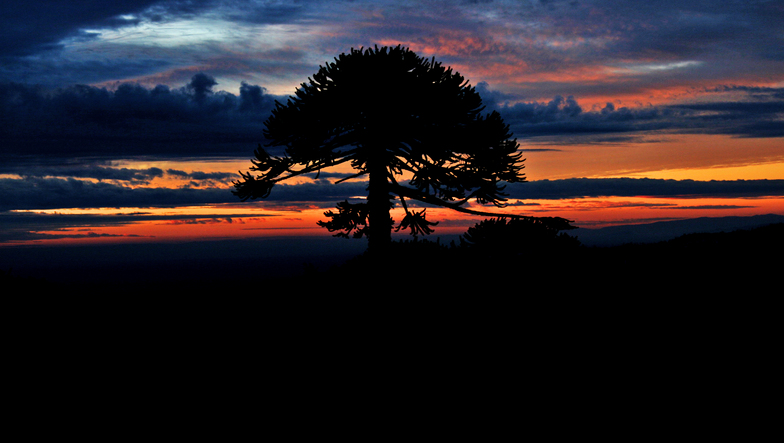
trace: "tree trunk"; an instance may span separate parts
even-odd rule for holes
[[[379,153],[368,161],[369,181],[368,203],[369,213],[369,238],[368,249],[373,256],[384,256],[391,242],[391,230],[392,226],[390,216],[390,200],[386,164],[383,157],[385,149],[379,149]]]

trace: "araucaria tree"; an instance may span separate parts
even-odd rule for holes
[[[406,214],[396,229],[410,229],[413,235],[431,233],[433,223],[425,219],[425,209],[418,212],[408,208],[406,201],[413,200],[478,215],[498,215],[469,209],[464,206],[470,200],[503,208],[506,201],[503,182],[524,182],[523,161],[508,126],[497,112],[485,114],[480,95],[460,74],[432,59],[421,58],[408,49],[399,46],[391,48],[354,49],[322,67],[284,104],[278,102],[265,124],[266,148],[285,148],[285,156],[272,156],[259,145],[250,169],[261,174],[243,173],[232,192],[243,200],[268,197],[275,183],[294,177],[349,162],[357,173],[340,181],[368,175],[368,197],[366,203],[339,203],[337,212],[325,212],[331,220],[319,224],[340,236],[368,236],[370,253],[389,244],[394,223],[389,214],[396,201],[402,205]]]

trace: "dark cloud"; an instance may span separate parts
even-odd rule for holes
[[[162,158],[248,156],[258,143],[263,143],[263,123],[280,97],[269,95],[262,86],[243,83],[237,95],[222,91],[214,92],[217,81],[209,75],[199,73],[184,87],[173,89],[165,85],[149,88],[129,83],[121,84],[114,90],[82,85],[53,90],[17,83],[0,84],[0,134],[5,142],[0,147],[0,156],[6,159],[23,156],[66,158],[85,156],[109,158],[128,158],[138,156],[154,156]],[[492,91],[484,84],[479,88],[489,109],[499,110],[518,138],[591,136],[658,131],[724,134],[746,137],[783,137],[784,133],[781,115],[784,111],[784,88],[728,87],[714,93],[730,92],[743,95],[738,99],[685,104],[636,107],[616,107],[612,102],[597,110],[584,110],[576,98],[558,96],[547,102],[513,102],[511,95]]]
[[[777,1],[744,2],[720,2],[704,0],[685,3],[679,2],[650,2],[643,5],[619,1],[614,1],[603,4],[603,12],[608,17],[616,17],[619,12],[627,21],[630,17],[638,26],[625,34],[625,39],[612,49],[624,51],[621,55],[628,54],[659,57],[668,56],[673,59],[688,57],[700,57],[710,61],[733,53],[745,59],[761,55],[769,45],[777,46],[784,42],[782,33],[769,32],[784,20],[784,10]],[[723,67],[715,65],[716,70]],[[733,64],[740,68],[740,64]]]
[[[636,61],[679,61],[697,59],[706,62],[699,75],[733,69],[736,74],[748,68],[739,63],[720,63],[728,57],[782,62],[784,37],[778,31],[784,12],[777,1],[733,2],[699,1],[682,2],[668,1],[639,3],[620,0],[524,2],[517,1],[453,2],[423,0],[418,2],[380,1],[267,1],[219,0],[203,1],[127,0],[108,2],[92,0],[40,1],[34,9],[25,3],[6,2],[0,14],[7,44],[1,45],[9,54],[31,55],[61,44],[62,38],[78,36],[83,29],[107,29],[203,17],[247,25],[302,25],[318,33],[320,25],[339,30],[324,46],[345,49],[358,43],[396,40],[433,48],[438,56],[465,64],[491,62],[506,58],[524,62],[528,72],[570,72],[587,64],[622,65]],[[209,50],[210,42],[199,46],[203,50]],[[152,45],[144,50],[160,53]],[[255,58],[255,54],[248,54],[245,61]]]
[[[112,1],[90,0],[36,0],[33,4],[21,2],[0,2],[0,81],[26,82],[56,87],[75,84],[88,84],[146,76],[181,67],[182,58],[165,49],[146,46],[144,42],[138,43],[125,42],[119,46],[110,44],[84,51],[73,48],[84,44],[101,44],[106,34],[116,31],[132,31],[137,36],[143,34],[139,25],[153,25],[164,26],[168,22],[194,18],[223,3],[216,0],[124,0]]]
[[[119,15],[139,12],[161,1],[157,0],[116,0],[111,1],[93,0],[38,0],[33,3],[10,1],[0,3],[0,59],[30,55],[42,51],[59,48],[61,39],[80,36],[80,30],[89,27],[116,27],[134,25],[136,21],[119,19]]]
[[[638,60],[677,61],[699,59],[707,62],[706,70],[742,69],[741,64],[713,64],[712,61],[732,55],[748,59],[761,57],[784,42],[784,36],[774,31],[784,18],[784,10],[776,0],[754,2],[710,1],[683,1],[631,2],[620,0],[578,1],[551,1],[546,8],[517,8],[517,18],[535,22],[538,26],[522,29],[526,36],[562,39],[573,44],[557,46],[549,53],[567,69],[575,63],[596,62],[611,62],[620,63]],[[540,68],[558,67],[548,63]]]
[[[669,107],[670,109],[685,110],[688,117],[688,121],[702,133],[726,134],[743,137],[784,137],[784,101],[781,97],[782,88],[770,95],[776,97],[776,101],[729,101],[675,105]]]
[[[29,178],[27,179],[0,179],[0,211],[22,209],[88,208],[111,207],[165,207],[186,205],[237,202],[236,197],[232,195],[228,189],[197,189],[185,188],[179,189],[157,188],[133,188],[106,182],[93,182],[75,179],[45,178]]]
[[[48,240],[62,238],[94,237],[99,236],[90,229],[112,226],[121,226],[133,223],[144,222],[178,223],[187,224],[228,223],[236,222],[241,223],[245,219],[257,219],[263,217],[276,217],[272,215],[255,213],[251,214],[238,213],[230,217],[215,215],[211,216],[203,214],[197,215],[174,214],[156,215],[142,212],[130,214],[74,214],[23,212],[18,213],[8,212],[0,212],[0,243],[36,240]],[[136,237],[128,234],[117,236],[128,237]],[[50,231],[62,231],[51,235]],[[113,236],[107,233],[100,236]]]
[[[134,57],[120,58],[97,57],[92,59],[53,56],[49,57],[26,57],[10,63],[0,64],[0,83],[10,82],[32,84],[53,88],[59,88],[66,85],[104,83],[109,79],[120,79],[144,77],[168,70],[175,70],[179,67],[173,60],[160,56],[153,55],[146,57],[138,55]],[[184,82],[193,75],[193,70],[188,70],[187,75],[183,76]]]
[[[359,197],[363,197],[367,195],[368,182],[347,182],[339,184],[334,184],[325,179],[319,179],[312,183],[307,183],[296,185],[280,184],[276,186],[267,201],[304,202],[324,202],[330,207],[339,201]]]
[[[102,180],[139,182],[143,183],[148,182],[157,177],[163,177],[164,171],[159,168],[133,169],[129,168],[117,168],[92,165],[37,166],[32,168],[11,163],[0,167],[0,172],[8,174],[14,174],[19,175],[25,178],[38,177],[69,177]]]
[[[212,87],[218,84],[214,78],[203,73],[199,73],[194,76],[189,84],[186,86],[186,90],[191,94],[196,102],[203,102],[207,97],[209,95],[213,93]]]
[[[680,180],[617,178],[599,179],[575,178],[560,180],[541,180],[524,183],[510,184],[506,190],[513,199],[559,199],[593,197],[668,197],[691,198],[729,198],[775,196],[784,196],[784,180],[760,180],[708,181]]]
[[[24,179],[0,179],[0,211],[70,208],[130,207],[166,207],[239,202],[228,187],[200,189],[186,188],[172,189],[168,188],[130,187],[118,183],[96,182],[73,179],[28,177]],[[755,180],[709,181],[617,178],[607,179],[576,178],[560,180],[541,180],[523,183],[509,184],[506,189],[510,199],[537,200],[600,197],[666,197],[689,198],[731,198],[777,196],[784,196],[784,180]],[[324,178],[314,182],[296,185],[278,184],[265,202],[273,206],[282,202],[288,205],[308,204],[331,208],[336,202],[348,199],[362,198],[367,195],[367,182],[348,182],[335,185]]]
[[[207,173],[199,171],[189,172],[179,170],[169,169],[165,172],[170,175],[186,179],[201,181],[207,180],[216,181],[238,180],[238,176],[236,173],[216,172]]]
[[[212,92],[216,82],[212,77],[201,73],[194,76],[189,84],[179,89],[172,89],[162,85],[149,89],[136,84],[122,84],[114,90],[82,85],[52,90],[16,83],[0,84],[0,135],[4,141],[0,149],[0,156],[51,156],[56,157],[93,156],[109,158],[125,158],[142,155],[169,157],[250,155],[257,144],[263,141],[263,123],[269,115],[276,99],[259,86],[243,84],[239,95],[223,92]]]
[[[683,118],[687,117],[687,112],[674,110],[666,107],[652,107],[635,108],[621,107],[616,109],[614,104],[608,103],[600,111],[585,111],[574,97],[555,96],[550,102],[535,102],[508,104],[492,107],[500,112],[517,137],[524,138],[543,136],[564,136],[606,134],[625,132],[653,131],[663,129],[674,129],[673,125],[682,127],[685,123]]]
[[[659,131],[664,130],[669,132],[722,134],[744,137],[784,137],[784,107],[784,88],[734,87],[715,89],[716,93],[730,91],[741,93],[742,97],[732,100],[719,100],[681,104],[635,107],[617,106],[608,102],[602,109],[585,111],[575,97],[556,96],[548,102],[523,102],[513,103],[508,95],[500,95],[487,90],[484,99],[489,108],[500,112],[517,137],[524,138],[550,136],[572,137],[576,135],[587,135]]]
[[[189,187],[175,188],[131,187],[123,183],[97,182],[72,178],[44,178],[35,176],[18,179],[0,179],[0,211],[69,208],[134,207],[169,207],[204,204],[239,203],[239,199],[230,192],[232,188],[224,186],[198,189]],[[367,182],[348,182],[335,185],[325,179],[319,179],[314,182],[296,185],[280,184],[276,186],[271,196],[263,201],[274,203],[285,202],[289,204],[318,204],[330,208],[338,201],[367,195]],[[186,175],[193,179],[211,180],[214,175],[201,173],[190,173]],[[179,176],[179,171],[166,171]],[[221,179],[225,178],[224,174],[219,174]]]
[[[295,23],[310,19],[317,18],[322,9],[323,2],[314,1],[292,0],[282,2],[253,2],[246,4],[238,9],[236,1],[226,1],[220,2],[225,14],[227,18],[233,21],[244,22],[258,24],[272,24]],[[331,3],[340,3],[339,0]]]

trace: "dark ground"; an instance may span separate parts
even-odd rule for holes
[[[73,388],[61,401],[70,401],[84,385],[73,380],[99,381],[107,396],[117,394],[113,387],[122,384],[135,391],[157,385],[168,391],[177,379],[191,396],[194,385],[208,378],[242,396],[290,377],[298,382],[283,384],[283,390],[311,380],[322,388],[344,379],[324,376],[339,375],[355,383],[376,368],[417,380],[428,390],[433,380],[441,380],[454,395],[464,396],[462,385],[473,376],[476,387],[506,396],[511,387],[538,391],[560,408],[565,399],[579,398],[589,407],[613,385],[621,395],[615,400],[621,405],[657,394],[665,405],[686,395],[722,406],[733,394],[726,380],[738,380],[740,392],[765,392],[772,379],[759,376],[774,371],[779,321],[784,223],[749,230],[688,235],[664,242],[607,247],[564,246],[527,254],[446,247],[435,243],[397,243],[390,264],[381,272],[373,272],[368,259],[349,247],[362,247],[364,241],[338,241],[348,249],[335,251],[320,266],[303,264],[295,243],[271,241],[224,244],[208,258],[205,244],[181,245],[175,254],[163,244],[150,248],[119,247],[108,253],[69,249],[57,258],[70,260],[69,266],[57,268],[61,274],[24,276],[13,271],[0,273],[0,305],[8,337],[13,380],[34,379],[23,387],[38,386],[48,395]],[[259,254],[255,262],[244,253],[266,249],[278,251],[278,258]],[[38,269],[54,269],[43,260]]]
[[[548,292],[561,294],[594,292],[619,294],[688,292],[706,294],[712,291],[737,291],[757,294],[774,291],[769,283],[779,284],[784,246],[784,224],[780,223],[752,229],[726,232],[683,235],[671,240],[652,243],[633,243],[609,247],[577,245],[545,245],[539,248],[467,247],[427,241],[396,242],[380,273],[363,251],[366,242],[327,238],[301,240],[275,239],[193,243],[187,244],[121,245],[59,248],[0,248],[3,258],[0,279],[5,297],[42,290],[58,295],[90,293],[100,295],[125,294],[242,294],[264,296],[275,293],[297,293],[350,294],[383,288],[395,291],[442,294],[486,291],[514,295]]]

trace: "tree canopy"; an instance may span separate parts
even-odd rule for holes
[[[342,236],[368,236],[372,244],[388,242],[393,224],[389,214],[396,200],[405,209],[405,215],[396,229],[408,229],[414,235],[431,233],[434,223],[427,220],[424,209],[418,212],[409,208],[406,201],[412,200],[478,215],[496,215],[463,207],[470,200],[503,208],[507,199],[502,182],[511,183],[525,181],[523,158],[508,127],[497,112],[486,113],[480,96],[464,77],[432,58],[428,60],[401,46],[352,49],[323,66],[284,103],[278,103],[265,123],[266,149],[284,150],[284,156],[272,156],[259,144],[249,172],[241,173],[242,179],[234,183],[234,194],[243,200],[268,197],[275,184],[293,177],[349,162],[356,173],[339,181],[368,176],[368,198],[366,203],[340,202],[336,210],[324,213],[332,220],[318,224]]]

